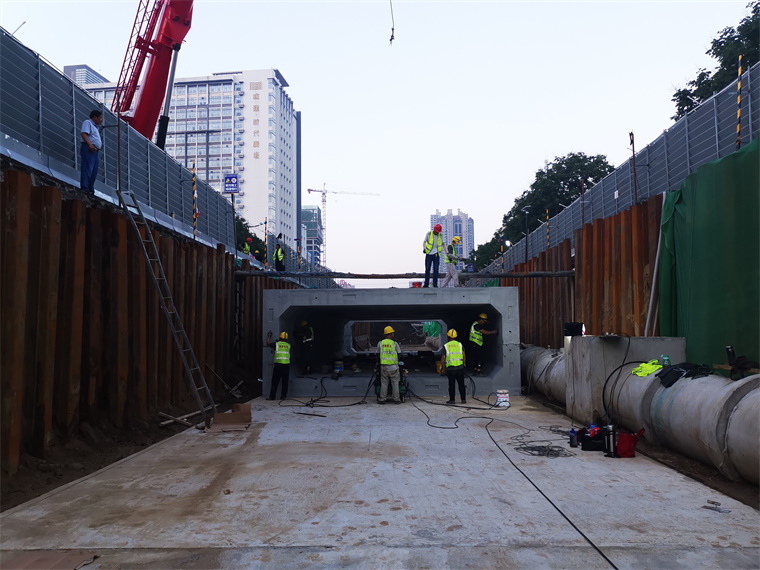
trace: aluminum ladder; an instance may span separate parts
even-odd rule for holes
[[[168,323],[180,355],[187,378],[206,427],[210,427],[215,411],[215,405],[210,391],[173,300],[156,245],[149,227],[134,193],[130,191],[116,190],[121,205],[126,212],[137,237],[154,285],[158,293],[161,307]],[[140,232],[140,226],[145,229],[145,238]]]

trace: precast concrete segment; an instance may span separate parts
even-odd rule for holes
[[[467,353],[470,327],[480,313],[488,314],[488,326],[497,330],[498,334],[485,336],[484,356],[484,376],[476,379],[477,395],[485,396],[501,388],[517,394],[520,388],[518,291],[516,287],[496,288],[381,289],[285,290],[265,290],[263,300],[262,331],[277,333],[281,331],[292,333],[301,321],[306,320],[316,333],[311,359],[333,362],[341,359],[353,349],[346,345],[345,328],[349,323],[362,320],[379,322],[408,321],[440,321],[448,328],[456,328]],[[329,396],[361,396],[366,393],[372,370],[354,374],[347,370],[338,380],[323,380]],[[291,360],[289,397],[310,397],[320,395],[322,385],[320,375],[315,373],[309,377],[299,377],[298,351],[294,350]],[[435,374],[415,374],[413,370],[408,379],[412,391],[423,396],[441,396],[449,393],[446,377]],[[263,391],[268,394],[272,376],[273,356],[271,349],[263,349]]]
[[[440,430],[427,427],[426,417],[408,403],[397,406],[370,405],[319,409],[325,417],[294,415],[295,408],[254,400],[253,423],[247,432],[204,433],[191,429],[96,473],[1,514],[2,546],[0,565],[5,568],[20,551],[79,549],[102,555],[88,567],[171,568],[177,567],[254,568],[350,567],[357,568],[610,568],[609,563],[584,539],[579,530],[619,568],[755,568],[760,554],[760,513],[642,456],[631,459],[608,459],[599,452],[573,451],[574,455],[554,459],[517,453],[515,435],[526,441],[567,447],[566,438],[544,428],[554,425],[569,430],[570,420],[520,396],[513,396],[511,409],[485,411],[417,403],[437,426],[453,427],[459,417],[459,429]],[[732,513],[723,514],[701,508],[708,499],[718,501]],[[516,469],[492,442],[485,427],[489,421],[478,416],[493,417],[489,432],[520,470]],[[348,399],[336,399],[335,404],[351,403]]]
[[[730,457],[726,447],[726,433],[729,420],[737,405],[744,397],[760,385],[760,374],[735,381],[719,376],[711,375],[700,378],[690,378],[678,381],[669,388],[661,386],[655,394],[651,404],[650,417],[658,439],[668,446],[705,463],[715,465],[723,474],[731,479],[739,479],[739,472],[730,461],[732,457],[742,460],[752,458],[752,451],[736,452]],[[756,448],[760,439],[760,434],[757,430],[747,439]],[[752,426],[751,422],[743,427],[748,431]],[[742,440],[735,439],[734,445],[742,444]],[[750,466],[744,466],[740,471],[748,471]],[[760,409],[755,408],[755,413],[760,415]],[[759,425],[754,421],[754,428]]]
[[[738,402],[729,419],[726,434],[726,449],[732,464],[744,479],[755,484],[760,484],[760,445],[758,445],[758,434],[760,434],[760,389],[754,389]]]
[[[565,364],[563,351],[536,347],[529,347],[521,351],[520,360],[523,383],[532,389],[536,389],[553,401],[564,404],[566,399]]]

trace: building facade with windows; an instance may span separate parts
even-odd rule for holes
[[[301,212],[302,220],[306,232],[304,236],[305,244],[305,256],[307,261],[317,266],[322,266],[323,229],[321,207],[314,205],[304,205]]]
[[[189,169],[195,164],[197,176],[219,191],[223,192],[225,175],[237,175],[239,194],[229,196],[238,212],[262,238],[265,218],[268,234],[276,236],[282,233],[282,242],[295,250],[301,232],[300,209],[300,115],[286,91],[288,83],[277,69],[265,69],[213,74],[206,76],[175,79],[172,92],[169,127],[165,147],[167,154]],[[114,98],[115,83],[88,85],[86,89],[109,108]]]
[[[77,84],[83,87],[89,84],[107,83],[109,80],[88,66],[83,64],[79,65],[64,66],[63,72]]]
[[[441,224],[444,242],[446,245],[450,244],[454,236],[460,236],[461,242],[456,246],[458,258],[468,258],[471,252],[475,249],[474,232],[474,220],[465,213],[458,210],[455,215],[450,208],[446,214],[442,214],[438,209],[435,214],[430,216],[430,230],[437,224]],[[461,262],[456,265],[460,270],[464,268],[465,263]]]

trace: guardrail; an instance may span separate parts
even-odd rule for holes
[[[100,168],[95,188],[99,196],[119,205],[116,195],[118,171],[117,131],[121,131],[121,187],[135,193],[147,218],[184,235],[193,237],[193,200],[192,173],[123,121],[117,130],[117,117],[38,54],[22,44],[4,29],[0,29],[0,154],[78,188],[80,176],[80,126],[94,108],[103,111],[103,145]],[[197,239],[213,246],[222,242],[229,251],[234,251],[234,207],[225,198],[204,182],[196,181],[198,217],[196,231]]]

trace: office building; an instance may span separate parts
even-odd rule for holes
[[[305,241],[306,260],[317,266],[321,266],[322,262],[323,230],[321,208],[315,205],[304,205],[301,213],[303,226],[305,227],[305,233],[303,238]]]
[[[450,208],[446,214],[442,214],[437,209],[435,214],[430,216],[430,230],[437,224],[441,224],[443,238],[446,245],[450,244],[454,236],[460,236],[461,242],[456,247],[458,257],[466,259],[475,248],[474,233],[474,220],[466,214],[457,209],[457,214],[453,214]],[[460,270],[464,268],[465,263],[461,262],[456,265]]]
[[[295,250],[301,233],[300,208],[300,112],[296,111],[285,89],[289,84],[277,69],[218,73],[206,76],[175,79],[172,93],[169,128],[165,147],[166,153],[189,169],[195,164],[197,176],[219,191],[223,191],[225,175],[237,175],[239,192],[231,197],[237,211],[262,238],[265,217],[268,234],[275,236],[282,234],[282,243]],[[110,107],[114,96],[115,84],[87,85],[87,90]]]
[[[64,66],[63,73],[76,83],[82,87],[91,84],[109,83],[109,80],[98,73],[87,65],[73,65],[69,66]]]

